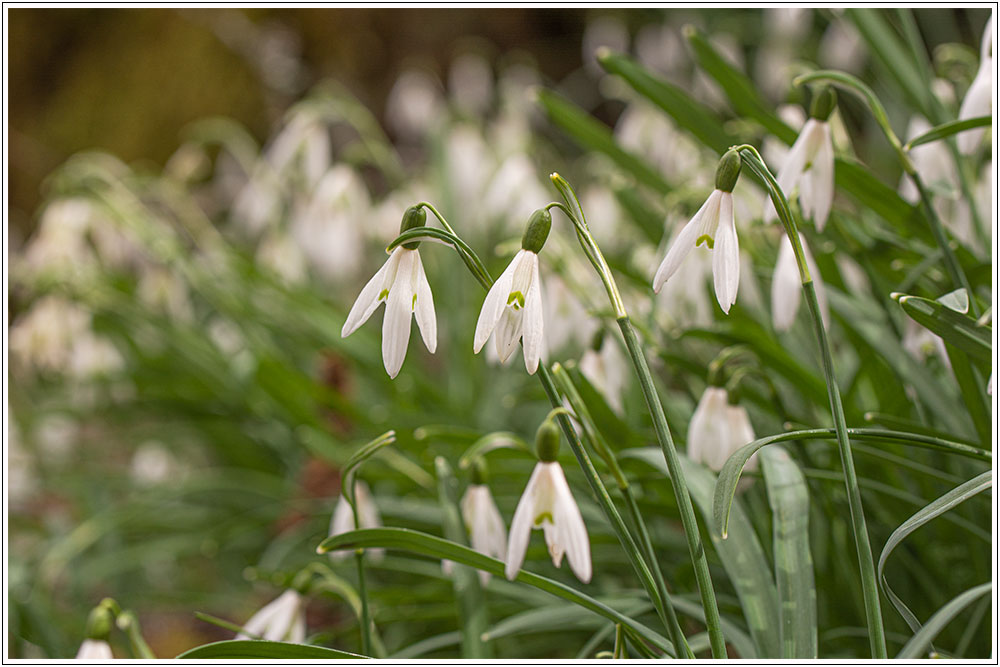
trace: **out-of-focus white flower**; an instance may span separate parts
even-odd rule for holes
[[[162,266],[149,266],[142,272],[137,289],[139,299],[150,309],[158,311],[178,321],[187,322],[194,318],[193,308],[189,298],[187,286],[180,274]]]
[[[476,53],[468,52],[460,55],[453,61],[449,70],[448,81],[451,97],[456,107],[462,112],[477,116],[482,116],[488,111],[491,105],[493,96],[493,73],[489,63],[482,55]]]
[[[690,252],[703,242],[712,250],[712,267],[716,296],[722,310],[727,314],[736,299],[739,283],[739,249],[733,213],[733,202],[732,193],[716,188],[703,205],[676,237],[659,267],[653,281],[653,289],[657,293],[676,271]]]
[[[306,599],[295,590],[286,590],[280,596],[257,611],[243,626],[243,631],[236,635],[236,640],[245,640],[259,637],[266,640],[296,643],[303,643],[306,635],[306,620],[305,615]]]
[[[982,35],[980,67],[962,102],[958,117],[962,120],[992,114],[993,88],[995,77],[993,64],[994,17],[991,15]],[[971,154],[976,148],[985,132],[985,128],[979,128],[960,133],[957,138],[960,150],[965,154]]]
[[[590,267],[581,267],[577,253],[560,255],[562,262],[559,273],[553,271],[546,274],[543,286],[543,309],[545,325],[545,343],[541,356],[545,360],[547,351],[560,352],[569,345],[576,345],[578,350],[588,345],[599,325],[579,296],[569,285],[573,284],[578,290],[602,289]]]
[[[543,312],[537,253],[523,247],[490,289],[483,304],[477,323],[474,340],[474,352],[478,354],[490,336],[494,336],[497,352],[502,364],[508,360],[519,340],[523,337],[525,366],[530,375],[536,372],[541,355],[544,339]]]
[[[617,141],[622,147],[643,157],[659,168],[668,182],[683,181],[691,187],[701,185],[700,181],[706,150],[687,134],[678,130],[675,124],[666,115],[642,99],[636,99],[628,104],[616,124],[614,132]]]
[[[868,57],[868,50],[861,35],[852,23],[843,19],[839,19],[830,23],[820,42],[818,56],[818,62],[824,67],[857,74],[862,68]]]
[[[115,659],[111,648],[107,641],[87,638],[83,641],[75,658],[77,660],[96,660],[101,661]]]
[[[516,509],[512,521],[506,559],[505,574],[509,580],[515,579],[522,566],[532,529],[542,529],[554,565],[558,568],[565,554],[572,570],[579,580],[587,584],[593,575],[588,534],[582,516],[570,490],[561,466],[555,461],[540,461],[535,467]]]
[[[942,361],[950,367],[950,363],[944,343],[941,338],[911,319],[907,318],[904,329],[904,335],[902,341],[902,347],[916,359],[924,361],[933,354],[937,354]]]
[[[461,499],[461,510],[464,523],[469,531],[471,548],[484,554],[502,560],[506,557],[507,545],[506,527],[487,484],[471,483]],[[482,585],[486,585],[490,578],[490,572],[478,571]]]
[[[730,404],[726,388],[709,386],[704,392],[692,417],[688,431],[687,450],[688,457],[692,460],[705,465],[714,471],[720,471],[728,458],[739,448],[752,442],[756,439],[748,414],[742,406]],[[758,466],[756,454],[748,460],[744,470],[755,470]]]
[[[472,125],[462,124],[452,129],[444,139],[444,149],[451,195],[454,201],[454,209],[458,211],[471,220],[471,215],[477,215],[480,203],[496,165],[496,161],[481,132]]]
[[[827,121],[813,117],[808,120],[782,164],[777,176],[778,185],[790,200],[797,185],[800,206],[805,217],[813,219],[818,231],[822,231],[831,210],[834,190],[834,155],[830,127]],[[772,202],[768,196],[765,218],[768,222],[777,218],[777,213]]]
[[[363,481],[357,480],[354,487],[355,491],[354,497],[358,512],[358,516],[362,529],[377,528],[382,526],[378,510],[371,495],[369,488]],[[342,494],[336,505],[330,522],[329,536],[331,537],[352,531],[356,529],[353,512],[350,504]],[[337,561],[348,557],[349,551],[335,551],[328,554],[331,560]],[[375,548],[366,550],[373,559],[380,559],[384,553],[384,549]]]
[[[792,245],[787,235],[783,234],[772,280],[771,295],[773,325],[776,331],[788,331],[794,322],[801,299],[802,282]],[[814,284],[823,322],[828,322],[829,318],[824,284],[814,259],[804,239],[800,233],[799,238],[803,248],[807,266]]]
[[[22,442],[21,432],[16,420],[8,419],[8,444],[7,455],[8,475],[7,498],[12,508],[17,508],[26,502],[37,489],[38,481],[34,466],[34,457],[27,451]]]
[[[37,231],[24,248],[23,258],[17,264],[18,272],[31,276],[51,272],[75,272],[94,266],[94,255],[87,242],[87,235],[94,212],[90,202],[82,198],[69,198],[53,201],[46,206],[41,216]]]
[[[439,84],[432,75],[421,69],[409,69],[401,74],[390,91],[386,104],[386,121],[389,127],[405,139],[411,141],[420,140],[441,120],[444,105]]]
[[[624,415],[623,392],[625,388],[628,376],[627,361],[617,342],[605,336],[601,343],[598,351],[591,347],[584,352],[579,364],[580,371],[587,379],[604,397],[611,408],[621,415]]]
[[[269,233],[263,238],[258,246],[255,259],[258,264],[273,272],[288,285],[300,284],[305,279],[305,259],[302,253],[287,235],[278,232]]]
[[[325,280],[339,281],[353,277],[361,267],[365,222],[370,215],[371,203],[367,188],[355,169],[339,163],[323,175],[308,202],[292,217],[292,235],[299,250]]]
[[[588,69],[595,75],[603,75],[603,70],[594,55],[598,48],[605,47],[620,53],[628,52],[629,36],[627,28],[621,20],[614,16],[606,15],[589,21],[584,31],[581,47],[582,51],[582,59]]]
[[[52,372],[65,372],[71,359],[73,344],[77,337],[89,332],[90,314],[77,304],[59,296],[47,295],[38,300],[27,312],[21,314],[11,327],[9,334],[9,349],[12,360],[27,367]]]
[[[794,74],[793,67],[801,41],[808,35],[812,23],[811,10],[807,8],[772,8],[764,11],[763,25],[765,30],[765,35],[757,52],[754,67],[755,80],[766,94],[773,99],[783,99],[790,88]]]
[[[957,177],[955,167],[945,142],[937,141],[913,147],[909,152],[911,160],[924,183],[933,190],[944,188],[952,192],[957,186]],[[912,180],[904,173],[901,178],[898,190],[901,197],[912,203],[917,203],[920,198],[919,193]],[[931,124],[919,116],[913,116],[907,130],[907,139],[914,139],[932,128]]]
[[[349,314],[342,329],[342,337],[347,337],[361,326],[374,312],[381,303],[387,303],[383,324],[382,352],[385,369],[391,378],[395,378],[401,368],[408,346],[412,314],[416,320],[426,347],[432,354],[436,349],[437,338],[436,319],[432,293],[424,271],[418,249],[408,249],[402,244],[392,251],[389,258],[383,266],[363,288]],[[415,209],[409,209],[407,216]]]
[[[70,376],[79,379],[86,379],[91,377],[111,374],[122,369],[124,365],[124,359],[113,343],[107,339],[96,335],[89,331],[84,331],[73,342],[67,371]]]
[[[161,442],[150,440],[139,445],[132,457],[129,470],[132,477],[138,484],[147,486],[159,484],[170,478],[175,471],[176,464],[169,450]]]
[[[500,166],[488,185],[480,208],[488,219],[497,219],[515,226],[518,221],[527,218],[534,210],[533,202],[549,200],[549,193],[540,183],[537,171],[531,160],[526,154],[519,153],[507,157]]]
[[[635,39],[635,50],[638,61],[648,69],[663,75],[670,75],[687,66],[690,59],[682,39],[670,23],[642,26]]]

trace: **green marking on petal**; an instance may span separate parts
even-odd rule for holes
[[[708,247],[710,249],[714,249],[714,240],[711,235],[706,234],[702,234],[696,241],[696,247],[700,245],[704,242]]]
[[[415,293],[412,297],[411,310],[415,310],[415,305],[417,300],[417,296]]]
[[[387,289],[383,289],[380,293],[377,300],[381,301],[387,298],[389,294],[389,290]]]
[[[534,524],[536,527],[541,526],[544,521],[548,521],[554,524],[554,521],[551,513],[547,512],[544,512],[535,517]]]
[[[510,293],[507,302],[508,306],[514,305],[512,307],[516,310],[524,307],[525,299],[524,295],[519,291],[515,291]]]

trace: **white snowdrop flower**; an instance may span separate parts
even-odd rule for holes
[[[451,96],[457,108],[465,113],[478,116],[484,115],[489,109],[493,98],[493,72],[487,59],[478,53],[469,52],[461,54],[452,62],[448,75],[448,83]]]
[[[301,283],[306,278],[305,259],[301,251],[287,235],[279,232],[269,233],[263,238],[258,246],[255,258],[257,264],[271,271],[287,285],[293,285]]]
[[[148,266],[139,278],[137,290],[140,301],[151,309],[159,312],[179,321],[186,322],[193,320],[194,312],[189,297],[187,286],[180,274],[165,267],[157,266]]]
[[[436,318],[431,290],[427,280],[416,243],[406,243],[395,248],[384,265],[363,288],[352,308],[342,329],[342,337],[347,337],[361,326],[374,312],[383,301],[387,304],[383,322],[382,354],[385,368],[390,378],[395,378],[400,371],[408,346],[412,314],[416,320],[426,347],[432,354],[436,349],[437,337]],[[423,208],[412,207],[404,214],[399,233],[425,224],[426,214]]]
[[[829,118],[835,108],[836,98],[832,88],[825,87],[814,95],[810,116],[783,162],[776,179],[782,191],[791,201],[793,190],[797,185],[800,206],[805,217],[813,219],[818,231],[822,231],[827,221],[832,205],[834,190],[834,153]],[[777,218],[777,213],[769,197],[766,204],[765,219],[769,221]]]
[[[355,493],[354,497],[357,505],[358,516],[362,529],[378,528],[383,525],[368,486],[363,481],[357,480],[354,484]],[[353,511],[345,496],[341,495],[332,514],[329,531],[330,537],[356,530]],[[348,557],[351,552],[345,551],[337,551],[328,553],[332,561],[341,560]],[[366,549],[373,559],[380,559],[384,553],[383,548]]]
[[[569,345],[576,345],[578,350],[589,345],[600,324],[590,313],[577,292],[570,288],[570,283],[582,290],[601,290],[601,285],[589,266],[582,267],[577,253],[571,252],[560,256],[561,263],[560,272],[547,272],[542,288],[543,316],[545,323],[545,344],[542,351],[542,358],[545,359],[547,350],[560,351]]]
[[[547,210],[541,208],[531,216],[522,239],[522,248],[490,289],[483,304],[477,323],[474,339],[474,353],[478,354],[492,334],[500,361],[504,363],[508,360],[517,344],[523,338],[525,366],[530,375],[536,372],[544,344],[543,312],[539,274],[538,255],[548,235],[551,225],[551,216]]]
[[[982,36],[980,67],[964,98],[959,111],[959,121],[980,116],[992,115],[993,85],[995,77],[993,65],[994,18],[991,14]],[[985,132],[985,128],[979,128],[958,134],[957,139],[960,150],[965,154],[971,154],[976,148]]]
[[[666,281],[675,273],[689,253],[703,242],[713,251],[712,268],[716,296],[722,310],[727,314],[736,299],[739,283],[739,248],[734,219],[732,191],[737,181],[741,165],[739,154],[731,149],[721,158],[716,174],[716,187],[703,205],[677,236],[656,272],[653,282],[653,290],[658,293]]]
[[[77,660],[93,660],[102,661],[115,659],[112,650],[108,642],[104,640],[87,638],[83,641],[75,658]]]
[[[818,61],[823,67],[858,74],[868,57],[868,49],[861,34],[852,23],[846,20],[840,19],[830,23],[820,42],[818,52]]]
[[[85,379],[97,376],[109,375],[122,369],[125,364],[123,357],[115,346],[110,340],[96,335],[89,331],[84,331],[74,339],[67,369],[68,374],[72,377],[79,379]]]
[[[623,396],[628,376],[627,361],[616,341],[608,339],[607,335],[602,335],[602,340],[585,351],[579,363],[579,368],[581,372],[587,379],[604,397],[612,409],[621,415],[625,414]]]
[[[781,332],[789,330],[794,322],[801,300],[802,282],[792,245],[787,235],[783,234],[773,276],[771,288],[772,319],[775,330]],[[826,324],[829,320],[828,310],[825,292],[825,287],[814,259],[801,233],[799,237],[806,259],[806,263],[813,281],[822,318]]]
[[[359,225],[358,221],[369,217],[371,206],[370,197],[366,186],[355,170],[346,165],[338,164],[325,173],[318,183],[311,197],[293,216],[291,224],[292,235],[300,252],[321,277],[327,280],[338,281],[354,276],[360,268],[363,255],[363,225]]]
[[[297,169],[303,177],[307,188],[314,187],[329,167],[331,150],[329,133],[321,118],[313,112],[296,109],[284,128],[273,141],[266,151],[266,158],[276,172],[286,177],[295,175],[283,173],[291,169]]]
[[[21,259],[15,260],[18,272],[31,276],[49,272],[64,273],[74,273],[93,266],[94,256],[87,240],[88,231],[92,228],[93,205],[84,198],[66,198],[53,201],[46,206],[40,218],[37,231],[25,246]]]
[[[582,583],[588,583],[593,575],[588,533],[580,511],[573,497],[560,464],[556,460],[559,444],[559,430],[551,421],[545,421],[539,429],[536,441],[540,460],[535,467],[515,511],[511,526],[506,559],[505,574],[509,580],[515,579],[522,566],[532,529],[542,529],[552,562],[559,567],[565,554],[574,573]]]
[[[668,22],[660,25],[648,25],[641,28],[635,39],[635,50],[638,61],[647,68],[662,75],[669,75],[687,66],[690,59],[682,39]]]
[[[27,312],[21,314],[10,328],[8,343],[11,360],[25,367],[54,372],[64,372],[71,358],[74,340],[90,330],[91,315],[76,303],[56,295],[46,295],[33,304]]]
[[[463,124],[452,129],[444,139],[444,146],[447,174],[455,202],[455,209],[461,211],[477,211],[482,197],[496,164],[495,159],[481,132],[471,125]]]
[[[292,589],[284,591],[280,596],[257,611],[243,626],[243,631],[236,635],[236,640],[245,640],[259,637],[266,640],[296,643],[303,643],[306,635],[306,622],[305,615],[306,599],[298,592]]]
[[[589,22],[585,28],[581,43],[582,59],[588,69],[595,75],[603,75],[603,70],[597,60],[595,53],[599,48],[603,47],[615,52],[623,53],[628,51],[629,41],[628,29],[618,17],[608,15],[599,17]]]
[[[533,210],[531,202],[548,199],[548,192],[539,181],[537,170],[526,153],[517,153],[506,158],[491,179],[479,207],[489,219],[500,219],[508,222],[523,219],[531,215]],[[510,195],[518,192],[516,198]]]
[[[762,141],[760,152],[767,164],[780,165],[784,163],[787,157],[790,147],[774,135],[768,134]],[[806,112],[800,104],[782,104],[776,110],[776,114],[787,126],[799,131],[807,121]]]
[[[176,471],[176,464],[169,450],[161,442],[150,440],[139,445],[132,457],[129,469],[131,477],[139,484],[145,486],[151,486],[167,481]]]
[[[691,420],[688,432],[687,447],[687,455],[691,460],[705,465],[715,472],[720,471],[728,458],[739,448],[756,440],[752,426],[745,408],[730,403],[730,395],[724,387],[709,386],[700,399]],[[743,470],[755,470],[758,466],[756,453],[747,463]]]
[[[902,347],[915,358],[921,361],[926,361],[928,357],[937,353],[943,361],[948,361],[946,349],[942,339],[911,319],[907,318],[904,329],[904,335],[902,341]]]
[[[942,187],[949,191],[955,191],[958,186],[956,171],[948,149],[945,142],[937,141],[910,148],[909,155],[914,167],[932,192],[938,192]],[[914,204],[920,201],[920,195],[912,179],[904,173],[901,177],[898,191],[901,197]],[[932,129],[932,125],[921,116],[913,116],[907,129],[907,139],[913,139]],[[944,219],[951,217],[945,214]]]
[[[505,524],[489,489],[480,476],[478,481],[474,480],[468,487],[461,500],[461,509],[463,520],[469,532],[471,548],[484,554],[501,560],[505,558],[507,550],[507,537]],[[480,581],[484,587],[490,579],[490,572],[479,571]]]
[[[386,121],[390,128],[408,140],[417,140],[422,138],[441,120],[443,103],[439,84],[433,75],[421,69],[409,69],[401,74],[390,91],[386,104]]]
[[[707,326],[711,324],[713,317],[708,285],[712,270],[712,253],[704,244],[690,252],[671,278],[663,284],[655,299],[655,306],[664,328],[677,327]],[[641,270],[655,273],[661,261],[659,258],[663,251],[649,248],[651,254],[642,262],[636,262]],[[668,248],[673,246],[685,226],[671,222],[677,215],[671,212],[666,219],[665,226],[673,229],[665,245]],[[636,253],[645,252],[645,248]]]

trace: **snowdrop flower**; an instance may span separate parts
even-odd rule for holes
[[[565,554],[572,570],[580,581],[587,584],[593,575],[588,534],[579,509],[571,493],[563,471],[556,459],[559,446],[559,430],[551,420],[545,420],[537,432],[536,443],[540,461],[536,465],[518,504],[512,521],[506,559],[505,576],[513,581],[521,569],[532,529],[542,529],[553,564],[559,567]]]
[[[800,206],[805,217],[812,218],[818,231],[822,231],[827,221],[832,205],[834,190],[834,153],[829,118],[836,106],[836,95],[832,88],[824,87],[814,95],[809,118],[785,159],[776,179],[780,188],[790,200],[793,189],[798,185]],[[769,197],[766,206],[765,220],[773,220],[778,216]]]
[[[107,641],[87,638],[83,641],[75,658],[77,660],[111,660],[115,658]]]
[[[354,496],[357,505],[359,521],[362,529],[378,528],[382,526],[379,514],[367,485],[362,481],[355,481]],[[342,494],[338,501],[331,519],[329,535],[331,537],[356,530],[353,511],[350,504]],[[350,551],[336,551],[329,553],[331,560],[339,560],[349,557]],[[384,553],[384,549],[376,548],[368,550],[373,559],[379,559]]]
[[[772,319],[775,330],[781,332],[789,330],[794,322],[801,299],[802,282],[792,245],[787,235],[783,234],[771,286]],[[828,323],[829,318],[824,285],[817,265],[801,233],[799,237],[803,249],[810,275],[813,281],[823,320]]]
[[[737,181],[741,167],[741,159],[737,151],[731,149],[720,160],[716,173],[716,187],[704,204],[680,232],[657,270],[653,282],[653,290],[658,293],[664,284],[677,270],[690,251],[704,242],[713,252],[712,264],[715,292],[720,306],[727,315],[736,298],[739,282],[739,249],[734,219],[732,191]]]
[[[431,290],[417,248],[419,242],[402,244],[394,249],[384,265],[363,288],[352,308],[342,329],[342,337],[347,337],[367,321],[381,303],[386,303],[383,327],[382,353],[385,368],[390,378],[395,378],[400,370],[407,351],[411,324],[411,312],[415,317],[425,345],[431,353],[435,352],[437,339],[436,318]],[[400,233],[425,224],[426,214],[423,208],[411,207],[405,212],[400,228]]]
[[[470,543],[472,548],[486,555],[503,560],[507,551],[507,542],[506,527],[486,482],[486,469],[480,458],[473,467],[473,478],[461,500],[461,509],[463,520],[470,534]],[[480,581],[484,587],[490,579],[490,572],[479,571]]]
[[[580,371],[607,401],[609,406],[617,413],[624,414],[624,405],[622,396],[628,376],[627,362],[616,341],[608,340],[602,331],[597,336],[594,344],[584,352],[579,364]]]
[[[483,304],[476,328],[474,340],[474,351],[477,355],[490,336],[494,336],[497,352],[502,364],[509,359],[519,339],[523,337],[525,366],[530,375],[536,373],[542,350],[544,333],[538,255],[546,240],[551,226],[551,215],[546,209],[539,209],[532,214],[522,238],[522,248],[490,289]]]
[[[266,640],[296,643],[303,643],[306,635],[306,624],[305,613],[306,599],[296,590],[288,590],[256,612],[243,626],[243,631],[237,634],[235,640],[245,640],[259,637]]]
[[[741,406],[731,403],[731,397],[724,387],[709,386],[700,399],[690,423],[687,444],[687,455],[691,460],[705,465],[714,471],[720,471],[728,458],[741,447],[753,442],[756,438],[746,410]],[[755,470],[758,466],[756,453],[747,463],[743,470]]]
[[[994,20],[992,15],[984,30],[981,46],[981,58],[980,67],[962,102],[959,112],[959,120],[963,120],[992,114],[993,82],[994,78],[993,65],[992,45],[994,37]],[[960,151],[965,154],[971,154],[977,147],[985,131],[985,127],[960,133],[957,138]]]
[[[79,648],[76,659],[103,660],[110,660],[114,658],[111,648],[107,640],[115,622],[112,610],[117,605],[111,600],[106,598],[97,606],[93,608],[88,617],[87,624],[87,636]]]

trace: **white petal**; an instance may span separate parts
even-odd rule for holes
[[[802,285],[797,264],[791,242],[787,236],[783,234],[771,286],[772,321],[775,330],[781,332],[789,330],[794,322],[801,298]]]
[[[822,231],[827,221],[832,205],[834,193],[834,154],[830,126],[826,123],[822,123],[822,129],[821,139],[809,172],[810,182],[810,201],[809,206],[817,231]]]
[[[589,583],[592,575],[592,566],[588,534],[581,514],[560,466],[554,464],[555,468],[553,472],[555,495],[553,514],[560,546],[565,552],[571,568],[578,579],[584,583]]]
[[[734,220],[732,197],[731,193],[722,193],[720,200],[719,222],[713,251],[712,266],[716,296],[723,311],[728,314],[729,310],[736,299],[739,283],[739,249]]]
[[[505,560],[505,575],[508,580],[514,580],[520,570],[524,560],[535,515],[535,490],[543,464],[539,463],[534,470],[519,501],[512,520],[509,536],[507,552]]]
[[[379,270],[364,287],[352,307],[342,329],[342,337],[347,337],[363,324],[372,314],[385,297],[380,294],[390,286],[396,273],[401,255],[402,247],[395,250]]]
[[[401,256],[395,280],[390,288],[384,316],[383,327],[382,353],[385,368],[390,378],[395,378],[399,371],[405,358],[410,333],[414,291],[412,286],[413,264],[413,252],[408,252]]]
[[[114,657],[110,646],[106,641],[87,638],[83,641],[75,658],[77,660],[87,659],[98,660],[112,660]]]
[[[504,308],[494,332],[497,353],[501,363],[505,363],[513,353],[521,336],[524,313],[524,309],[514,310],[510,308]]]
[[[530,259],[532,263],[532,274],[531,283],[525,301],[522,329],[522,334],[524,346],[524,356],[525,366],[529,374],[534,374],[537,369],[544,340],[543,321],[543,313],[540,284],[538,258],[535,253],[530,253]]]
[[[728,403],[728,394],[724,388],[709,386],[700,399],[689,425],[686,451],[689,458],[693,461],[704,464],[716,471],[720,470],[726,458],[724,443],[726,435],[724,420],[726,407]]]
[[[968,90],[959,111],[959,121],[980,116],[990,115],[992,111],[993,78],[992,71],[992,58],[982,61],[979,71]],[[978,128],[973,130],[968,130],[957,135],[958,146],[963,154],[970,154],[975,151],[984,133],[986,128]]]
[[[243,626],[243,632],[238,633],[235,638],[236,640],[248,639],[265,635],[277,614],[281,612],[282,598],[280,595],[279,597],[267,604],[255,613]]]
[[[420,255],[418,250],[413,250],[415,258],[414,262],[415,266],[413,282],[416,298],[414,305],[414,315],[425,345],[432,354],[436,351],[437,337],[436,315],[430,286],[425,274]]]
[[[806,165],[812,156],[813,151],[814,135],[818,121],[814,119],[810,118],[803,127],[799,135],[786,156],[776,178],[779,186],[787,199],[791,201],[792,191],[799,182]],[[777,212],[769,197],[765,209],[764,221],[773,221],[777,216]]]
[[[483,304],[477,324],[474,340],[474,353],[478,353],[493,331],[507,304],[507,299],[509,295],[515,271],[526,251],[522,249],[518,252],[505,270],[495,282],[489,291]]]
[[[677,270],[687,255],[695,246],[697,240],[703,233],[705,217],[718,209],[718,197],[721,191],[715,190],[677,236],[672,244],[654,276],[653,285],[654,292],[659,292],[663,285]]]

